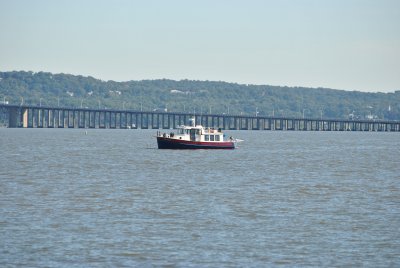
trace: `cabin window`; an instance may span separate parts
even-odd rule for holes
[[[199,135],[200,135],[200,129],[196,129],[196,134]]]
[[[204,141],[209,141],[209,135],[205,135],[204,139],[206,140]]]
[[[220,135],[215,135],[215,141],[220,141]]]
[[[214,135],[210,135],[210,141],[214,141]]]

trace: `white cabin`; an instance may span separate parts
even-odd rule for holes
[[[220,129],[210,128],[206,128],[201,125],[191,126],[187,126],[183,125],[178,127],[176,133],[167,133],[161,134],[159,131],[158,135],[161,136],[172,139],[191,141],[206,142],[224,142],[224,135]]]

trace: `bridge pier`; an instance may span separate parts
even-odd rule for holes
[[[21,112],[21,116],[22,126],[23,128],[27,128],[28,126],[28,109],[24,108],[23,108]]]
[[[8,125],[10,128],[14,128],[18,127],[18,121],[19,109],[17,108],[13,108],[9,110],[9,120]]]

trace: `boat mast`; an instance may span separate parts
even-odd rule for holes
[[[190,123],[191,126],[194,127],[195,127],[195,117],[193,117],[189,119]]]

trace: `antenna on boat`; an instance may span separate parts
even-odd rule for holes
[[[194,127],[195,127],[195,123],[196,119],[195,121],[195,116],[194,116],[190,118],[189,121],[191,126]]]

